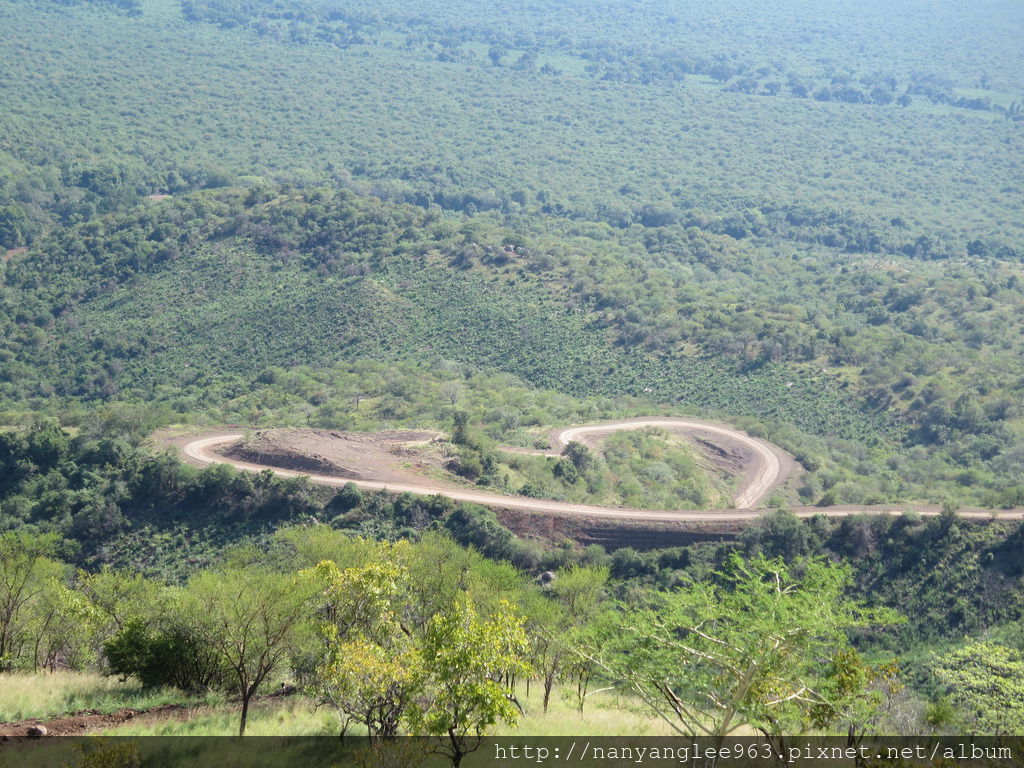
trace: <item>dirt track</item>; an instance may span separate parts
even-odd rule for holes
[[[86,710],[50,719],[40,719],[36,718],[10,723],[0,723],[0,738],[24,738],[31,727],[42,725],[47,729],[48,736],[76,736],[116,727],[131,722],[161,721],[176,717],[185,719],[194,711],[179,704],[167,704],[144,710],[125,708],[109,713]]]
[[[258,472],[269,469],[283,477],[308,476],[315,483],[338,487],[350,482],[361,488],[422,495],[442,494],[456,500],[519,511],[608,519],[686,522],[698,521],[733,522],[755,520],[761,513],[752,507],[783,481],[795,462],[780,449],[729,427],[694,420],[693,419],[640,419],[564,429],[554,434],[555,442],[562,445],[573,439],[591,437],[620,430],[656,426],[685,430],[697,434],[710,435],[742,445],[758,457],[738,491],[736,508],[719,510],[683,511],[662,511],[616,508],[542,500],[420,482],[410,483],[298,471],[226,457],[216,452],[215,448],[236,442],[244,436],[240,432],[219,433],[192,440],[180,447],[186,458],[196,464],[226,463],[244,471]],[[925,515],[940,514],[939,508],[928,506],[851,506],[837,507],[799,507],[793,511],[802,518],[815,515],[846,516],[862,513],[897,512],[912,510]],[[1024,519],[1024,509],[998,512],[999,519]],[[983,510],[966,510],[959,513],[966,517],[989,518],[993,514]]]
[[[562,447],[575,440],[586,439],[586,436],[602,436],[618,431],[638,429],[646,427],[659,427],[738,445],[751,452],[754,461],[748,462],[750,468],[741,484],[734,501],[737,509],[753,508],[775,488],[786,480],[796,463],[790,456],[777,447],[732,428],[700,420],[675,418],[639,418],[595,425],[567,428],[555,433],[556,442]]]

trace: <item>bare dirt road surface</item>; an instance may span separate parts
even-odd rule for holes
[[[188,460],[195,464],[228,463],[240,470],[255,472],[270,470],[283,477],[308,476],[314,483],[338,487],[350,482],[363,489],[424,495],[441,494],[456,500],[516,511],[624,521],[705,522],[727,523],[755,520],[761,512],[752,508],[783,480],[796,463],[781,449],[728,426],[690,419],[641,418],[630,420],[562,429],[553,433],[553,444],[563,446],[572,440],[590,440],[615,431],[653,426],[689,432],[699,438],[706,438],[717,445],[730,444],[745,450],[757,460],[750,462],[737,494],[735,507],[721,510],[669,511],[617,508],[512,496],[469,488],[459,488],[397,470],[394,464],[361,462],[360,470],[348,473],[332,462],[331,472],[306,469],[286,469],[261,460],[243,459],[225,455],[225,450],[243,438],[243,433],[237,430],[220,432],[177,443]],[[941,511],[938,507],[905,505],[875,506],[852,505],[839,507],[798,507],[793,510],[799,516],[848,516],[862,513],[899,512],[910,510],[926,515],[936,515]],[[1024,519],[1024,510],[1006,510],[994,516],[1005,519]],[[967,517],[988,518],[994,514],[984,510],[961,510],[960,514]],[[367,466],[380,466],[378,475],[366,470]],[[424,437],[431,433],[409,433],[413,437]],[[356,438],[338,434],[339,438]]]
[[[258,439],[242,441],[242,434],[227,433],[196,440],[181,446],[187,458],[199,464],[223,460],[245,470],[264,468],[308,474],[316,482],[333,485],[351,481],[360,487],[419,493],[442,493],[458,500],[530,510],[572,513],[585,509],[596,515],[611,510],[607,507],[535,500],[458,487],[423,477],[423,471],[432,461],[437,468],[444,464],[431,454],[430,445],[441,435],[429,432],[390,432],[372,436],[338,432],[289,430],[268,430],[255,433]],[[647,417],[560,429],[550,435],[556,450],[529,453],[556,454],[573,440],[591,444],[615,432],[655,427],[684,434],[730,460],[732,471],[742,476],[735,497],[736,509],[751,508],[784,481],[796,463],[781,449],[733,428],[700,420],[666,417]],[[616,509],[619,515],[649,519],[680,519],[681,512],[658,512]],[[404,454],[416,466],[403,471],[394,459]]]

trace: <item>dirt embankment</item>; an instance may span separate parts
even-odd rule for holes
[[[225,447],[220,452],[226,457],[252,463],[307,472],[343,475],[363,480],[363,476],[356,467],[345,466],[315,451],[309,452],[297,450],[284,439],[282,435],[264,431],[260,431],[236,443]]]
[[[647,551],[669,547],[677,547],[704,541],[720,541],[734,539],[744,524],[733,521],[683,521],[675,522],[636,520],[594,519],[568,515],[527,512],[511,509],[498,509],[496,514],[501,524],[521,538],[541,542],[550,546],[569,540],[582,545],[598,544],[610,551],[628,547],[640,551]]]

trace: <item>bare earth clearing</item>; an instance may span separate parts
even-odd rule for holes
[[[46,728],[48,736],[77,736],[122,725],[129,722],[160,721],[175,717],[185,717],[194,710],[178,704],[168,704],[145,710],[126,708],[110,713],[100,713],[96,711],[86,710],[69,714],[62,717],[48,720],[30,719],[14,723],[0,723],[0,739],[25,737],[31,727],[41,725]]]
[[[30,739],[28,732],[30,728],[41,725],[47,729],[47,736],[78,736],[96,733],[128,724],[161,722],[174,719],[186,720],[227,710],[234,711],[231,703],[221,707],[203,705],[191,706],[180,704],[164,704],[145,709],[122,708],[113,712],[103,713],[96,710],[84,710],[49,719],[30,718],[18,722],[0,723],[0,741],[15,739]],[[257,695],[253,700],[254,708],[282,700],[296,692],[292,685],[266,694]]]
[[[363,488],[418,493],[442,493],[454,499],[513,509],[656,520],[693,519],[694,512],[633,510],[531,499],[458,486],[456,482],[430,476],[431,470],[438,476],[447,458],[437,432],[386,432],[375,434],[342,433],[337,431],[289,429],[260,431],[247,435],[235,433],[219,434],[179,444],[188,460],[202,464],[221,461],[252,472],[271,467],[280,474],[308,474],[314,482],[337,486],[350,481]],[[698,420],[671,418],[641,418],[558,430],[550,435],[553,451],[516,451],[554,455],[574,439],[593,445],[614,432],[656,427],[688,435],[717,466],[741,477],[735,500],[737,508],[750,508],[784,481],[795,464],[790,456],[776,447],[731,428]]]
[[[393,432],[374,435],[308,430],[268,430],[256,432],[247,440],[239,428],[172,440],[187,460],[196,465],[227,463],[241,470],[257,472],[269,469],[283,477],[309,476],[313,482],[338,488],[350,481],[360,488],[398,493],[442,494],[453,499],[504,509],[506,516],[523,522],[521,513],[567,516],[605,523],[617,529],[624,522],[642,523],[646,536],[653,534],[649,523],[687,524],[687,537],[721,536],[735,531],[736,525],[759,517],[755,507],[782,483],[797,463],[781,449],[729,426],[682,418],[639,418],[630,420],[562,429],[552,433],[553,454],[571,440],[592,441],[616,431],[655,426],[686,433],[743,475],[733,509],[664,511],[603,507],[505,495],[449,484],[423,474],[443,466],[444,458],[432,432]],[[929,516],[941,513],[937,506],[907,505],[866,506],[853,505],[832,507],[795,507],[797,516],[847,516],[862,513],[899,512],[910,510]],[[974,509],[959,512],[965,517],[1024,519],[1024,510],[989,511]]]

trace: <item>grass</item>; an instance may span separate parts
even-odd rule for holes
[[[531,688],[531,696],[525,696],[525,688],[521,687],[519,700],[526,713],[515,726],[503,726],[493,729],[493,736],[531,736],[535,737],[558,736],[669,736],[674,734],[665,722],[656,716],[638,711],[634,701],[626,700],[610,692],[598,693],[589,697],[581,715],[569,698],[570,690],[555,689],[552,693],[548,712],[544,713],[542,707],[542,686],[537,682]]]
[[[250,710],[245,735],[259,736],[337,736],[340,729],[339,719],[334,712],[326,708],[316,708],[310,699],[301,697],[255,703]],[[192,710],[180,717],[155,721],[135,721],[119,727],[103,731],[104,735],[135,736],[237,736],[239,723],[239,710],[237,706],[215,708],[203,708]]]
[[[519,700],[526,712],[516,726],[501,726],[493,729],[493,736],[664,736],[673,735],[669,727],[658,717],[628,710],[628,705],[611,694],[602,693],[590,698],[582,716],[575,710],[570,701],[557,690],[552,694],[549,710],[546,714],[542,711],[540,686],[534,685],[530,697],[525,697],[525,688],[521,688]],[[246,734],[253,736],[337,736],[340,729],[339,716],[329,708],[317,708],[309,698],[293,697],[256,703],[250,711]],[[226,736],[237,735],[239,713],[236,707],[195,709],[180,717],[156,721],[137,720],[119,727],[103,731],[104,735],[133,736]],[[348,733],[357,737],[365,732],[354,725]]]
[[[127,707],[143,709],[170,703],[191,703],[196,707],[170,719],[153,720],[138,719],[119,727],[102,731],[106,735],[143,736],[200,736],[237,734],[239,712],[236,706],[197,701],[171,689],[146,692],[135,682],[123,683],[98,673],[57,672],[34,674],[12,674],[0,676],[0,722],[13,722],[33,718],[53,717],[85,709],[110,712]],[[628,710],[628,704],[610,693],[599,693],[588,700],[584,713],[580,715],[569,700],[567,691],[554,690],[547,714],[542,711],[541,686],[534,684],[528,697],[524,686],[520,686],[519,699],[526,713],[515,726],[502,726],[494,729],[494,735],[554,736],[559,735],[671,735],[667,725],[656,717]],[[254,703],[249,715],[247,734],[257,736],[305,735],[310,736],[337,736],[340,728],[339,716],[330,708],[316,706],[310,698],[296,696],[283,699],[270,699]],[[348,731],[356,736],[362,733],[357,725]]]
[[[145,690],[136,681],[121,682],[117,677],[108,677],[96,672],[78,672],[62,671],[51,673],[16,673],[0,675],[0,722],[16,722],[32,718],[40,719],[53,718],[83,710],[94,710],[101,713],[112,712],[126,707],[145,709],[172,703],[186,703],[195,700],[174,689]]]
[[[497,451],[504,472],[493,486],[497,491],[519,493],[526,486],[532,487],[535,495],[574,502],[633,508],[672,510],[679,509],[713,509],[731,506],[736,479],[728,470],[718,467],[689,440],[664,430],[646,429],[612,435],[590,450],[597,460],[594,468],[576,478],[559,478],[556,473],[556,462],[549,457]]]

